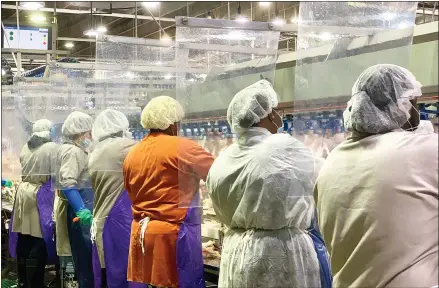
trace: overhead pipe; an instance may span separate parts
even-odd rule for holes
[[[92,13],[91,9],[85,10],[63,9],[59,8],[61,9],[56,9],[57,14],[58,13],[65,14],[87,14],[85,15]],[[117,13],[114,13],[110,14],[99,14],[100,16],[107,17],[126,18],[130,19],[134,19],[136,15],[129,14]],[[10,9],[14,10],[17,8],[13,5],[3,4],[1,6],[2,9]],[[137,15],[138,19],[147,20],[154,20],[152,17],[143,15]],[[41,8],[37,11],[44,12],[48,12],[53,13],[55,9],[51,8]],[[175,22],[175,18],[168,18],[162,17],[164,18],[159,19],[164,22]],[[19,5],[18,10],[19,10],[34,11],[32,10],[34,9],[20,6]]]

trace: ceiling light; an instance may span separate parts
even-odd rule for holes
[[[38,14],[33,14],[35,15],[31,15],[30,19],[32,22],[36,22],[39,23],[44,22],[46,21],[46,17],[44,15]]]
[[[331,33],[327,32],[325,32],[321,34],[320,33],[319,38],[324,41],[328,41],[328,40],[332,39],[332,37]]]
[[[45,3],[43,2],[20,2],[20,6],[24,8],[36,10],[41,8],[45,7]]]
[[[172,78],[172,75],[170,74],[168,74],[163,77],[167,80],[168,80]]]
[[[278,18],[274,19],[272,23],[274,24],[272,25],[281,26],[285,24],[285,20],[281,18]]]
[[[237,22],[243,23],[248,22],[248,21],[247,17],[241,15],[237,15],[239,16],[235,19]]]
[[[293,17],[291,20],[291,23],[295,24],[299,22],[299,19],[297,17]]]
[[[160,6],[160,2],[142,2],[142,5],[147,8],[155,8],[159,6]]]
[[[209,11],[208,10],[207,19],[212,19],[211,12]]]
[[[74,44],[70,42],[67,42],[64,46],[67,48],[73,48],[74,46]]]
[[[107,28],[104,26],[99,26],[96,30],[97,33],[106,33],[107,32]]]
[[[270,6],[270,2],[259,2],[259,5],[262,7],[269,7]]]
[[[1,69],[1,74],[2,76],[6,75],[6,71],[3,69]]]
[[[196,80],[192,78],[188,80],[190,81],[188,82],[194,82]]]
[[[158,61],[157,60],[156,65],[160,66],[164,64],[160,61]]]
[[[86,36],[92,37],[96,37],[98,34],[98,32],[92,29],[85,31],[84,34]]]

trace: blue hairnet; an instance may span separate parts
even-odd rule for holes
[[[388,132],[402,127],[410,117],[410,110],[412,107],[410,100],[422,95],[421,89],[421,85],[416,79],[414,75],[405,68],[389,64],[379,64],[368,68],[359,76],[352,88],[352,96],[343,115],[345,128],[350,131],[364,132],[374,134]]]

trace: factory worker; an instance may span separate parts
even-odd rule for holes
[[[115,287],[119,288],[128,287],[127,276],[128,252],[132,219],[131,202],[126,191],[123,186],[123,176],[122,169],[124,160],[128,152],[136,143],[128,130],[129,124],[127,117],[121,112],[107,108],[97,116],[93,125],[92,134],[93,140],[97,143],[90,155],[89,164],[92,187],[95,193],[94,198],[93,221],[91,232],[91,238],[94,243],[93,250],[93,262],[95,287]]]
[[[262,80],[236,93],[227,110],[227,118],[233,132],[238,133],[238,142],[228,147],[214,162],[209,173],[206,184],[218,220],[229,228],[225,236],[222,249],[220,273],[218,287],[330,287],[331,283],[327,255],[322,242],[318,247],[324,253],[320,256],[316,253],[313,236],[307,230],[317,228],[313,222],[315,210],[312,194],[314,183],[321,163],[303,143],[287,134],[277,133],[282,130],[282,120],[276,109],[278,102],[277,94],[268,81]],[[326,273],[321,276],[320,257],[326,258]]]
[[[213,157],[194,141],[177,136],[184,113],[183,108],[176,100],[167,96],[159,96],[151,100],[142,111],[141,118],[141,125],[146,129],[150,129],[150,134],[134,147],[128,154],[124,162],[123,170],[125,187],[132,202],[132,209],[134,218],[132,223],[128,265],[128,281],[143,283],[161,287],[169,287],[190,288],[205,287],[201,240],[201,208],[192,208],[198,205],[191,202],[197,198],[200,180],[205,180],[210,167],[213,162]]]
[[[415,107],[416,98],[421,95],[421,86],[412,73],[399,66],[383,64],[370,67],[359,76],[352,89],[352,96],[344,113],[345,128],[352,132],[352,136],[335,148],[326,160],[319,175],[315,190],[315,194],[319,216],[319,224],[331,258],[331,264],[334,275],[334,287],[431,287],[438,284],[438,139],[436,134],[419,134],[408,131],[418,127],[420,116]]]
[[[54,224],[51,218],[54,200],[54,193],[51,189],[51,184],[50,177],[51,173],[52,155],[56,154],[59,145],[52,142],[50,132],[52,125],[51,121],[46,119],[42,119],[35,122],[32,129],[32,135],[30,139],[21,150],[20,159],[22,170],[22,182],[19,186],[16,194],[13,213],[11,221],[10,248],[10,253],[12,257],[17,259],[18,265],[18,279],[20,287],[44,287],[44,282],[45,268],[46,264],[55,264],[56,260],[56,254],[55,243],[53,239],[54,231]]]
[[[93,124],[93,120],[89,115],[75,111],[68,116],[62,127],[63,143],[59,149],[56,161],[57,164],[56,171],[57,188],[59,193],[59,202],[55,213],[56,217],[57,252],[59,256],[72,256],[76,274],[80,288],[84,288],[93,287],[92,252],[92,245],[90,237],[90,231],[92,219],[93,201],[93,190],[91,189],[90,176],[88,170],[88,153],[90,152],[92,140],[91,132]]]

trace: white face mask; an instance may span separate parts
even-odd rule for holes
[[[279,113],[275,110],[273,110],[279,117],[280,118],[282,123],[281,126],[278,126],[273,120],[272,122],[277,128],[277,133],[283,133],[284,130],[282,118]]]
[[[90,153],[92,150],[92,146],[93,142],[88,138],[86,138],[82,140],[78,143],[81,148],[86,152]]]
[[[126,129],[123,133],[123,137],[125,138],[132,139],[133,137],[131,132],[127,130]]]

